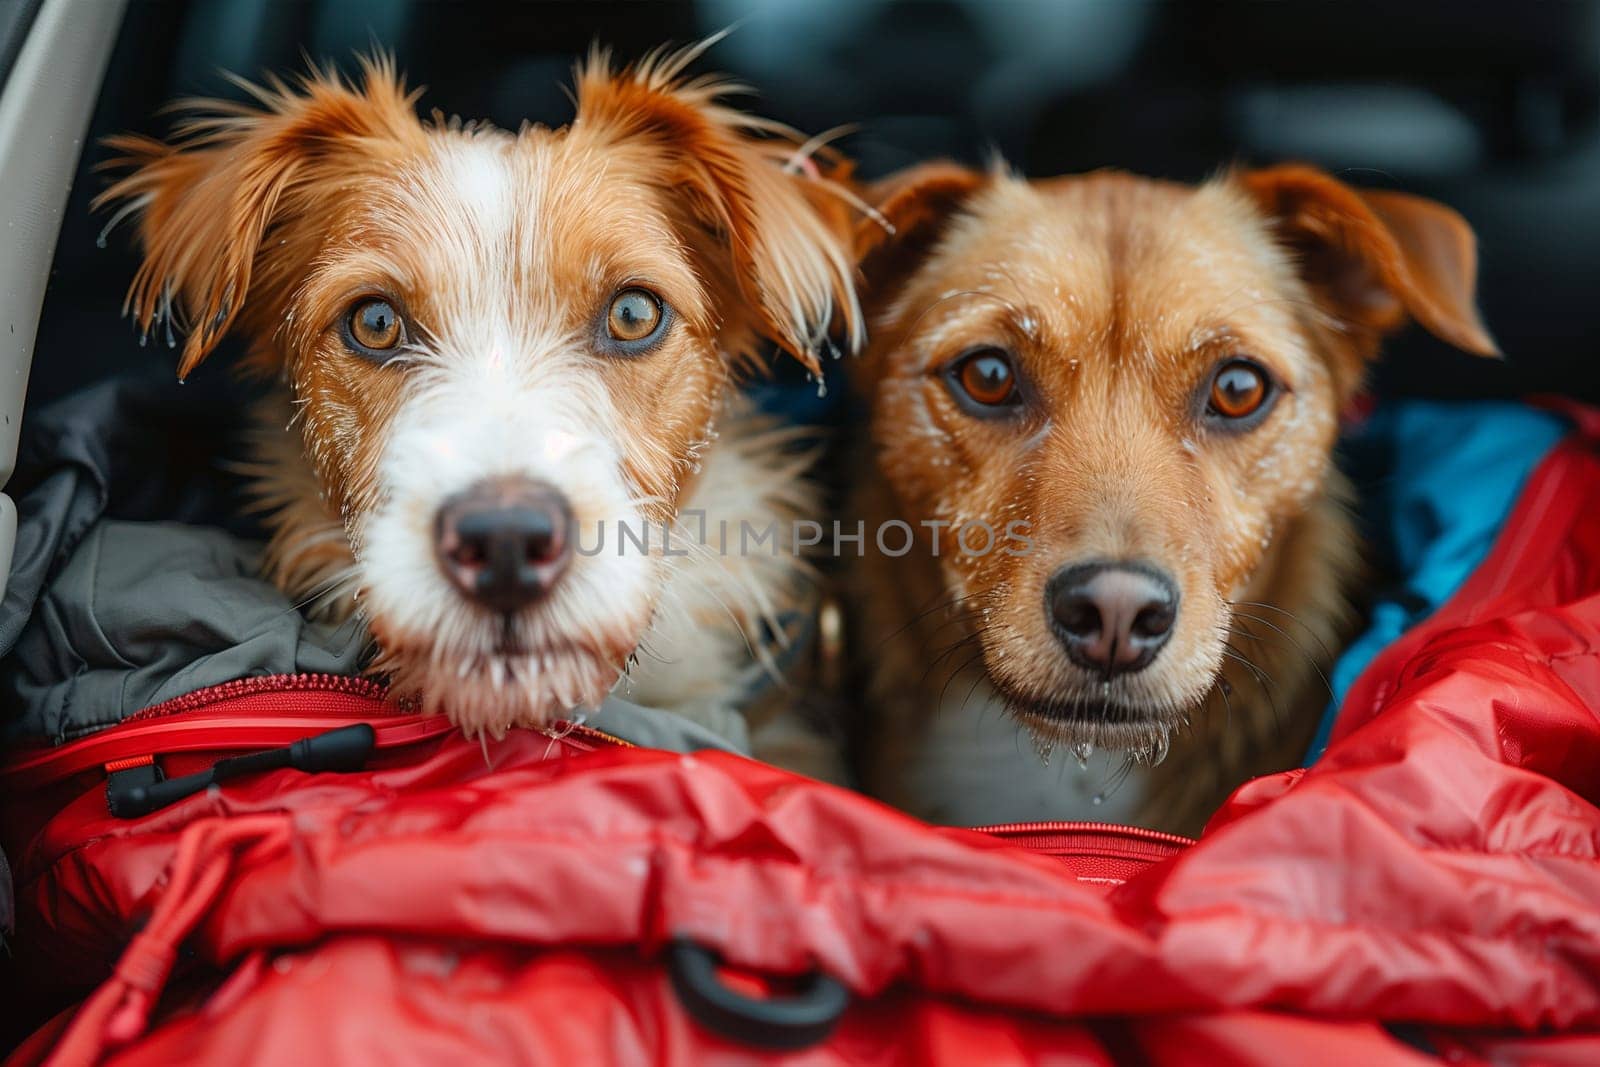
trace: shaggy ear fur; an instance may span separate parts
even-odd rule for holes
[[[682,197],[693,220],[714,231],[729,259],[735,294],[754,310],[754,331],[776,342],[814,373],[821,373],[817,354],[837,316],[849,349],[859,348],[864,333],[854,290],[853,268],[837,213],[819,209],[813,200],[834,190],[826,179],[806,173],[804,149],[795,147],[793,131],[775,122],[736,111],[719,102],[734,87],[709,77],[684,78],[683,71],[711,42],[677,52],[655,54],[619,73],[613,70],[607,54],[596,49],[576,73],[577,116],[573,129],[612,143],[637,139],[659,160],[651,176],[666,194]]]
[[[217,100],[189,101],[183,106],[194,114],[176,125],[169,142],[131,134],[109,138],[106,143],[123,154],[106,166],[132,169],[97,198],[94,207],[119,204],[113,223],[130,214],[139,216],[138,236],[145,255],[126,302],[145,334],[163,318],[188,330],[177,370],[181,380],[194,370],[229,329],[245,303],[255,275],[258,288],[290,282],[304,264],[294,248],[284,248],[269,259],[260,255],[264,237],[279,216],[315,209],[315,189],[320,182],[350,177],[384,155],[377,147],[422,136],[413,108],[417,93],[407,94],[389,58],[362,58],[363,84],[349,86],[335,72],[312,69],[291,87],[272,77],[262,86],[235,79],[260,106]]]
[[[866,199],[876,210],[879,217],[864,219],[856,228],[854,251],[859,261],[865,261],[889,246],[931,237],[930,229],[938,229],[972,192],[985,183],[986,175],[947,160],[936,160],[915,165],[868,185]]]
[[[896,289],[895,282],[915,265],[937,239],[950,218],[972,194],[989,180],[988,176],[949,161],[940,160],[915,165],[865,187],[865,200],[876,210],[876,217],[865,218],[855,227],[854,252],[868,286],[880,299]]]
[[[1271,221],[1281,241],[1298,256],[1300,272],[1320,302],[1343,324],[1366,336],[1365,357],[1376,353],[1378,338],[1397,329],[1409,316],[1435,335],[1465,351],[1482,356],[1500,355],[1475,306],[1476,242],[1470,226],[1453,210],[1427,199],[1390,191],[1356,191],[1314,167],[1293,164],[1242,173],[1237,179]]]

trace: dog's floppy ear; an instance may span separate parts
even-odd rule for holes
[[[576,73],[577,118],[574,127],[609,141],[639,140],[662,164],[651,168],[653,178],[668,195],[684,197],[695,221],[713,231],[731,261],[731,276],[739,294],[754,313],[756,331],[780,345],[814,373],[820,373],[818,354],[837,319],[849,348],[859,348],[863,333],[846,233],[838,211],[825,209],[816,200],[829,194],[828,179],[818,176],[798,151],[793,132],[779,124],[729,108],[719,100],[734,87],[713,78],[684,78],[684,71],[713,41],[676,52],[659,52],[618,73],[605,52],[596,49]]]
[[[274,78],[261,87],[235,78],[259,106],[216,100],[187,101],[190,116],[177,124],[169,142],[131,134],[109,138],[106,143],[121,154],[106,166],[131,169],[97,198],[93,206],[119,205],[112,223],[135,214],[144,258],[128,293],[127,306],[146,335],[162,318],[188,329],[177,369],[180,380],[192,372],[223,337],[240,312],[257,271],[272,275],[274,264],[256,262],[266,233],[276,220],[304,210],[318,180],[370,162],[371,153],[356,151],[359,146],[421,134],[412,104],[389,59],[363,58],[364,85],[352,88],[335,73],[313,69],[291,87]],[[292,267],[279,261],[276,273],[289,273]]]
[[[1440,338],[1465,351],[1482,356],[1500,355],[1474,303],[1477,259],[1474,234],[1465,220],[1447,206],[1419,197],[1390,191],[1356,190],[1311,166],[1291,164],[1242,173],[1239,180],[1274,226],[1279,239],[1298,257],[1301,273],[1319,300],[1345,325],[1366,337],[1369,357],[1376,350],[1377,338],[1398,328],[1410,317]]]
[[[876,214],[863,219],[856,228],[853,250],[868,287],[881,297],[893,289],[893,283],[919,259],[937,239],[946,222],[974,192],[989,180],[986,175],[949,161],[939,160],[913,166],[865,187],[865,198]]]

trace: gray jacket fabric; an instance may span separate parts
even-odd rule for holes
[[[119,720],[157,690],[152,672],[201,647],[215,652],[248,630],[244,621],[210,633],[188,616],[213,617],[216,597],[204,592],[215,578],[235,581],[232,608],[248,600],[262,613],[289,605],[250,593],[247,566],[259,528],[244,513],[235,480],[223,469],[242,399],[225,381],[177,388],[166,374],[107,380],[27,415],[16,472],[8,486],[19,510],[17,542],[0,615],[0,733],[7,739],[62,741]]]
[[[105,520],[95,523],[41,594],[0,676],[6,700],[15,710],[7,726],[9,735],[62,742],[115,723],[130,712],[214,684],[248,676],[302,672],[350,674],[360,671],[368,636],[354,620],[336,628],[307,621],[280,592],[257,576],[257,546],[216,528],[172,523]]]

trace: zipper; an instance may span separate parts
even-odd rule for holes
[[[264,693],[309,692],[337,693],[384,702],[387,715],[408,713],[404,705],[387,700],[387,687],[364,677],[316,673],[301,673],[285,675],[252,676],[210,686],[150,706],[126,716],[119,725],[198,710],[223,701]]]
[[[373,723],[377,750],[401,747],[441,737],[456,729],[444,715],[422,715],[389,698],[386,686],[362,677],[305,673],[249,677],[200,689],[132,713],[116,725],[59,746],[19,748],[0,760],[0,792],[16,792],[48,785],[80,773],[176,753],[249,751],[284,746],[313,734],[364,721]],[[564,737],[576,737],[597,747],[633,747],[630,743],[587,726],[569,724]],[[284,696],[302,696],[299,706],[285,706]]]
[[[1102,887],[1119,886],[1145,868],[1181,854],[1195,843],[1193,839],[1170,833],[1127,825],[1082,821],[1042,821],[1004,824],[972,828],[978,832],[1022,850],[1068,863],[1080,881]]]
[[[1011,823],[972,827],[975,831],[999,837],[1016,837],[1077,834],[1109,835],[1125,837],[1151,843],[1186,848],[1195,844],[1197,840],[1184,836],[1130,825],[1087,821],[1044,821]]]

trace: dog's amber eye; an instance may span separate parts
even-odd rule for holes
[[[403,329],[400,317],[393,305],[382,298],[368,298],[360,301],[351,309],[347,322],[349,336],[359,350],[369,353],[383,353],[396,347],[402,341]]]
[[[1269,382],[1262,368],[1248,360],[1233,360],[1222,365],[1213,377],[1210,388],[1208,406],[1211,412],[1223,418],[1232,420],[1245,419],[1259,411],[1269,395]]]
[[[998,348],[985,348],[969,353],[953,365],[948,375],[948,380],[958,400],[966,401],[969,411],[974,404],[980,409],[1006,408],[1017,402],[1016,375],[1009,355]]]
[[[654,334],[664,318],[663,306],[654,295],[644,289],[632,288],[621,291],[612,301],[608,312],[607,327],[611,339],[625,343],[642,341]]]

